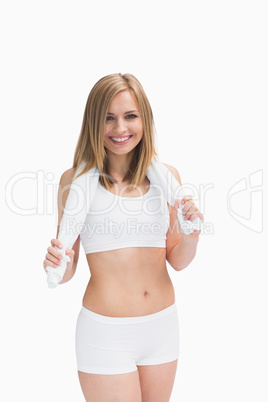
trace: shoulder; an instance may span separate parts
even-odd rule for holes
[[[75,173],[75,168],[70,168],[63,172],[60,179],[60,185],[63,186],[67,186],[71,184]]]
[[[58,199],[59,217],[61,218],[69,193],[71,186],[73,177],[75,172],[75,168],[70,168],[63,172],[60,178],[60,180],[58,190]]]
[[[169,169],[178,181],[180,184],[181,185],[182,185],[181,180],[180,174],[179,174],[178,170],[174,167],[163,162],[165,166]]]

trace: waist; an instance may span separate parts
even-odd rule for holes
[[[81,313],[88,317],[92,319],[103,323],[120,324],[135,324],[143,322],[146,322],[158,319],[167,315],[175,313],[177,316],[177,307],[175,302],[160,310],[155,310],[155,312],[144,315],[134,316],[121,316],[119,317],[103,315],[96,313],[82,306]]]
[[[115,317],[133,317],[151,314],[166,308],[175,302],[175,293],[173,285],[169,277],[164,280],[155,282],[151,281],[151,284],[145,282],[143,283],[138,281],[131,286],[121,281],[115,281],[99,284],[90,280],[85,292],[82,303],[83,307],[98,314]]]

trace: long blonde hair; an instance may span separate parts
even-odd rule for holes
[[[135,148],[131,162],[130,162],[128,171],[123,180],[130,182],[129,189],[132,189],[141,184],[146,176],[146,172],[154,155],[158,155],[155,149],[155,127],[152,110],[149,101],[141,84],[132,74],[125,74],[118,73],[105,76],[98,81],[93,87],[89,94],[85,108],[81,130],[74,154],[73,165],[76,174],[79,167],[82,166],[79,174],[74,176],[75,179],[97,165],[100,175],[100,182],[107,190],[117,181],[108,174],[107,166],[108,158],[104,145],[104,136],[103,136],[108,109],[112,100],[119,92],[127,90],[131,92],[135,99],[139,110],[143,126],[143,135],[141,140]]]

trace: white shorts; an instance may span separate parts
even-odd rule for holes
[[[114,317],[104,316],[91,311],[82,306],[77,319],[75,338],[75,344],[77,364],[77,369],[82,372],[100,374],[119,374],[131,372],[137,370],[137,365],[153,365],[170,362],[178,359],[179,353],[179,324],[176,303],[158,312],[144,316],[132,317]]]

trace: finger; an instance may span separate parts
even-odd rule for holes
[[[58,256],[55,256],[50,253],[47,253],[45,257],[46,259],[51,261],[52,262],[56,264],[60,263],[61,259],[63,258],[62,255]]]
[[[199,211],[198,210],[197,215],[201,220],[203,223],[204,221],[204,215]]]
[[[193,203],[194,202],[189,200],[183,207],[182,211],[183,215],[187,215],[185,214],[189,213],[187,214],[191,213],[189,214],[193,213],[189,211],[194,207],[196,208],[195,204]]]
[[[195,211],[195,212],[191,214],[191,217],[190,215],[188,219],[191,221],[192,221],[197,217],[198,211]]]
[[[58,259],[53,256],[50,254],[46,254],[45,259],[49,261],[51,261],[51,263],[53,263],[57,265],[60,265],[61,264],[61,260],[59,257]]]
[[[177,199],[175,199],[174,207],[177,209],[178,207],[179,209],[179,200]]]
[[[62,248],[62,246],[61,242],[57,239],[52,239],[51,242],[51,244],[53,247],[56,246],[59,248]]]
[[[54,257],[59,259],[63,258],[62,255],[55,247],[49,246],[47,250],[48,252],[48,254],[50,254]]]
[[[184,217],[186,220],[190,218],[192,214],[198,211],[197,207],[195,205],[194,203],[194,205],[190,207],[190,209],[186,212]]]
[[[183,205],[188,201],[193,199],[193,196],[191,195],[187,195],[189,196],[184,196],[181,201],[182,206]]]
[[[58,264],[56,264],[50,260],[46,258],[44,261],[43,265],[46,270],[46,266],[54,267],[54,268],[58,267]]]
[[[65,253],[71,258],[73,258],[74,257],[75,251],[71,249],[70,251],[70,249],[66,249]]]
[[[202,222],[204,222],[204,218],[202,214],[201,215],[200,211],[197,210],[197,211],[193,213],[189,219],[192,221],[198,217],[200,218]]]

